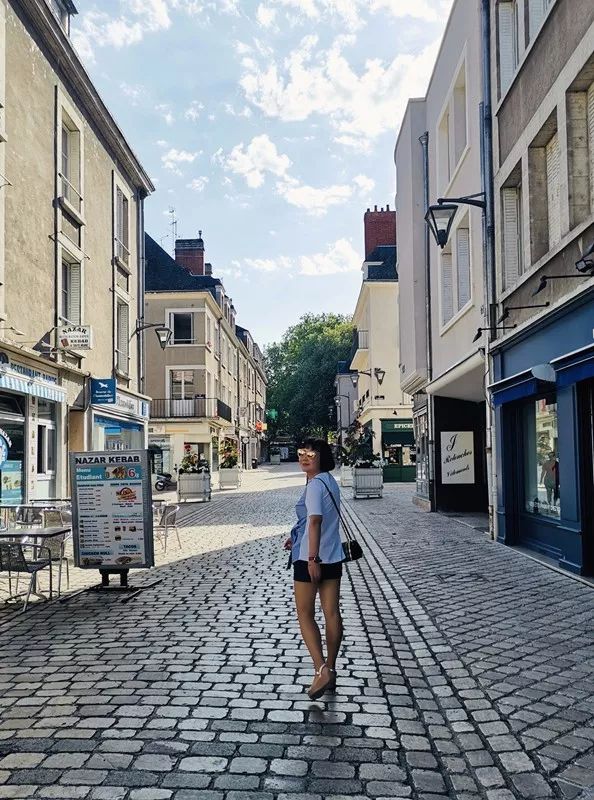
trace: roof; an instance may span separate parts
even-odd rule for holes
[[[182,291],[189,292],[209,292],[216,298],[215,286],[223,286],[220,280],[211,276],[199,276],[193,275],[186,269],[178,264],[150,235],[145,233],[145,291],[150,292]]]
[[[366,281],[398,281],[398,276],[396,267],[397,249],[395,245],[382,245],[375,248],[366,260],[367,266],[368,264]]]

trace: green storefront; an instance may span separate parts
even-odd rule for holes
[[[382,441],[382,454],[385,464],[383,470],[384,482],[414,482],[416,478],[416,453],[412,419],[395,419],[381,419]]]

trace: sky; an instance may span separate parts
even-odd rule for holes
[[[207,258],[237,308],[238,323],[250,329],[261,347],[276,340],[305,313],[353,313],[360,287],[363,253],[363,214],[368,207],[394,207],[396,177],[393,156],[397,133],[408,98],[424,95],[453,0],[99,0],[75,0],[79,14],[73,18],[72,40],[100,93],[157,188],[146,202],[146,231],[171,253],[175,218],[178,238],[194,238],[202,229]]]

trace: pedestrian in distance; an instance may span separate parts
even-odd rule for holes
[[[297,521],[284,545],[285,549],[291,551],[289,562],[293,567],[295,604],[301,633],[314,665],[315,675],[307,693],[313,701],[336,687],[336,662],[343,635],[343,624],[339,606],[342,563],[344,556],[340,535],[340,489],[330,472],[336,467],[331,449],[326,441],[316,438],[306,438],[298,450],[299,465],[307,477],[306,486],[296,506]],[[326,657],[324,653],[321,633],[315,617],[316,601],[318,595],[325,621]]]

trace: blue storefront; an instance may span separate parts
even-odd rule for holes
[[[594,575],[594,291],[548,314],[542,321],[493,349],[495,381],[491,388],[495,417],[497,461],[497,511],[498,539],[507,544],[524,546],[553,559],[562,567],[578,574]]]

